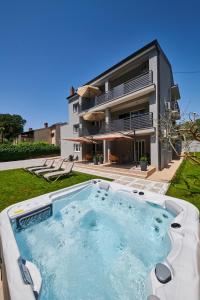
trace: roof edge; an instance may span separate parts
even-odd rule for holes
[[[138,55],[140,54],[149,48],[151,48],[153,46],[158,47],[159,45],[159,44],[157,40],[158,39],[154,39],[154,40],[144,46],[131,54],[117,63],[112,66],[104,71],[97,76],[92,79],[83,85],[86,85],[91,83],[104,76],[116,68],[117,68],[122,65],[126,62]]]
[[[89,81],[82,85],[84,86],[90,84],[95,81],[99,79],[115,69],[127,62],[136,56],[147,50],[152,47],[153,47],[154,45],[158,52],[162,53],[172,72],[172,68],[170,63],[167,57],[161,47],[157,39],[154,39],[154,40],[144,46],[131,54],[117,63],[112,66]],[[78,94],[76,92],[76,94],[68,96],[66,99],[70,99],[76,95]]]

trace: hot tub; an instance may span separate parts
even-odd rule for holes
[[[56,300],[61,299],[80,300],[126,299],[135,300],[157,299],[166,300],[195,300],[199,299],[199,271],[198,267],[199,217],[198,210],[190,203],[177,199],[131,188],[118,184],[100,180],[92,180],[85,183],[31,199],[11,206],[4,210],[0,216],[1,252],[4,294],[6,299],[19,300],[23,299],[30,300],[38,299],[43,300]]]

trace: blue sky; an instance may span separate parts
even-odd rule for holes
[[[10,0],[6,1],[0,0],[0,113],[11,113],[21,114],[27,121],[26,128],[31,127],[35,128],[42,127],[44,122],[52,123],[67,120],[67,103],[66,98],[70,85],[79,86],[152,40],[157,38],[170,61],[175,72],[181,72],[200,71],[200,19],[199,15],[200,1],[167,1],[101,0],[33,0]],[[180,88],[182,99],[180,103],[182,108],[191,111],[200,111],[200,98],[199,94],[200,80],[200,72],[198,73],[175,73],[174,77]]]

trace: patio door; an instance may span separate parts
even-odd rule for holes
[[[146,146],[145,144],[145,140],[137,140],[136,142],[135,140],[134,151],[134,160],[136,161],[140,161],[140,158],[145,155],[145,150]]]
[[[93,144],[93,155],[102,154],[103,154],[103,142],[101,141],[95,144]]]

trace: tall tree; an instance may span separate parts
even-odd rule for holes
[[[184,119],[180,120],[179,125],[174,122],[172,117],[171,112],[169,113],[165,113],[167,114],[161,116],[159,121],[158,123],[161,129],[161,134],[160,138],[162,142],[163,141],[167,140],[176,154],[177,156],[182,157],[186,159],[190,159],[192,161],[196,163],[200,166],[200,158],[193,153],[192,153],[191,149],[191,145],[192,141],[196,141],[200,142],[200,119],[196,119],[196,120],[192,118],[191,117],[193,113],[188,113],[190,114],[186,115],[186,120]],[[184,145],[184,152],[180,154],[175,148],[175,144],[176,140],[183,141]],[[199,114],[195,114],[198,115],[199,117]]]
[[[0,120],[1,136],[3,141],[3,137],[4,138],[11,141],[18,135],[23,132],[23,129],[26,122],[25,118],[24,120],[20,115],[12,114],[14,115],[8,114],[0,114]]]

